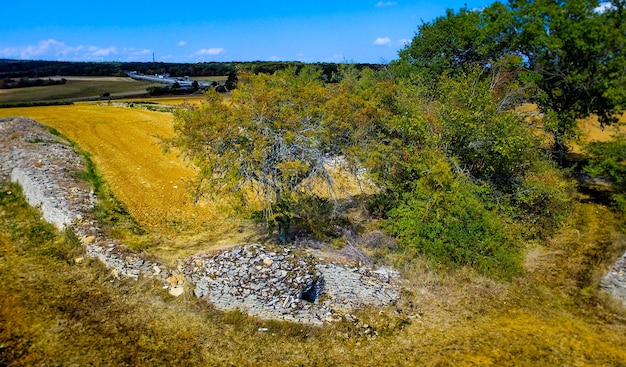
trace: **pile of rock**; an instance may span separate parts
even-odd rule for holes
[[[83,163],[79,156],[67,144],[57,137],[49,133],[33,121],[26,118],[0,119],[0,172],[0,176],[20,184],[28,198],[30,204],[34,206],[41,206],[44,218],[49,222],[61,229],[75,221],[79,213],[90,210],[93,206],[96,197],[84,184],[80,185],[70,173],[83,171]]]
[[[188,264],[186,273],[195,285],[195,295],[206,299],[219,309],[226,310],[238,309],[263,318],[282,319],[318,323],[332,310],[319,306],[319,299],[324,286],[324,277],[315,267],[315,263],[312,257],[299,253],[288,247],[270,249],[265,245],[254,244],[235,248],[210,258],[194,257]]]
[[[374,271],[365,267],[349,269],[341,265],[319,261],[302,249],[287,247],[273,247],[257,244],[233,248],[216,256],[207,258],[196,256],[186,263],[186,274],[195,284],[194,295],[204,298],[219,309],[226,310],[240,309],[248,313],[262,318],[287,320],[317,324],[336,319],[342,314],[363,306],[383,306],[397,300],[399,296],[396,287],[391,284],[393,272],[383,269]]]

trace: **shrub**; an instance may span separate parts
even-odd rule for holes
[[[415,248],[438,263],[447,266],[471,266],[484,275],[493,275],[499,278],[510,278],[519,271],[521,258],[520,251],[518,246],[519,232],[516,227],[494,209],[487,208],[477,194],[479,187],[453,173],[450,164],[441,158],[431,159],[422,177],[415,182],[413,190],[404,194],[404,202],[389,211],[385,224],[386,229],[397,237],[402,248]]]

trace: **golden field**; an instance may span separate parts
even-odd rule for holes
[[[581,149],[580,147],[592,142],[606,142],[612,140],[615,136],[619,135],[623,136],[626,135],[626,113],[619,118],[618,124],[602,127],[596,116],[591,116],[585,119],[582,119],[579,124],[581,144],[576,143],[572,144],[572,152],[577,153],[581,153]]]
[[[194,205],[189,194],[188,186],[195,175],[195,170],[174,152],[164,153],[160,138],[173,136],[172,114],[128,108],[97,105],[93,103],[80,103],[74,105],[0,109],[0,117],[26,116],[55,129],[79,145],[81,149],[91,154],[94,162],[117,198],[122,201],[130,215],[146,230],[170,238],[157,246],[165,252],[170,246],[176,248],[175,255],[183,248],[195,251],[204,246],[189,237],[227,241],[235,239],[239,223],[220,214],[220,203],[213,202]],[[189,240],[182,242],[182,236]]]
[[[175,105],[190,104],[197,105],[201,103],[205,98],[203,94],[196,94],[182,97],[178,96],[172,97],[145,98],[138,99],[138,101],[143,102],[149,102],[162,104],[167,105]]]

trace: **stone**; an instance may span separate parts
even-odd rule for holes
[[[184,292],[184,286],[174,286],[169,289],[169,294],[175,297],[177,297],[183,294]]]

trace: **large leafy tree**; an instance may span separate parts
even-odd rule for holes
[[[530,78],[537,89],[534,99],[546,116],[546,130],[553,135],[556,152],[567,152],[566,140],[575,133],[576,119],[594,114],[598,115],[601,122],[607,124],[616,121],[615,115],[622,111],[626,98],[626,26],[623,0],[606,3],[601,9],[597,0],[512,0],[511,11],[517,31],[516,52],[523,56]]]
[[[414,80],[401,80],[398,95],[399,109],[381,132],[385,143],[373,168],[377,181],[384,190],[376,197],[375,207],[384,218],[385,228],[397,237],[402,248],[415,249],[442,264],[468,265],[486,274],[509,277],[519,270],[520,251],[518,245],[521,235],[536,236],[550,232],[568,208],[568,186],[549,162],[540,142],[529,126],[517,113],[502,107],[503,96],[496,88],[495,75],[484,72],[484,67],[476,66],[458,74],[440,77],[433,87]]]
[[[455,77],[477,66],[482,67],[493,64],[507,53],[510,44],[509,39],[511,17],[508,8],[501,4],[497,3],[481,12],[463,8],[456,12],[447,9],[446,15],[436,18],[433,22],[420,25],[417,33],[412,42],[399,52],[399,59],[393,63],[393,69],[397,75],[404,78],[414,76],[427,83],[435,83],[441,76]]]
[[[625,1],[614,0],[600,8],[597,0],[511,0],[508,5],[496,3],[480,11],[462,9],[458,12],[448,11],[446,15],[419,27],[418,33],[410,44],[400,52],[400,59],[392,66],[398,77],[434,84],[443,76],[458,77],[472,67],[479,66],[486,68],[485,78],[498,74],[506,89],[518,85],[526,90],[527,101],[537,102],[544,115],[545,130],[553,136],[554,151],[560,159],[567,151],[567,140],[576,134],[576,119],[594,114],[598,115],[603,123],[613,123],[626,104],[626,26]]]
[[[329,173],[326,158],[333,156],[342,156],[356,165],[359,148],[372,125],[385,116],[384,95],[388,94],[375,73],[367,71],[361,73],[349,68],[342,73],[340,83],[326,84],[319,69],[307,66],[298,70],[294,67],[271,74],[239,73],[239,85],[228,101],[215,92],[208,92],[206,102],[201,107],[178,111],[175,116],[175,130],[177,134],[170,142],[173,146],[180,147],[199,169],[196,190],[198,196],[206,194],[234,193],[245,199],[251,197],[242,193],[255,193],[253,199],[261,204],[264,219],[270,224],[278,224],[281,240],[287,241],[290,219],[307,210],[306,206],[320,201],[310,186],[322,181],[332,197],[332,192],[337,186]]]

